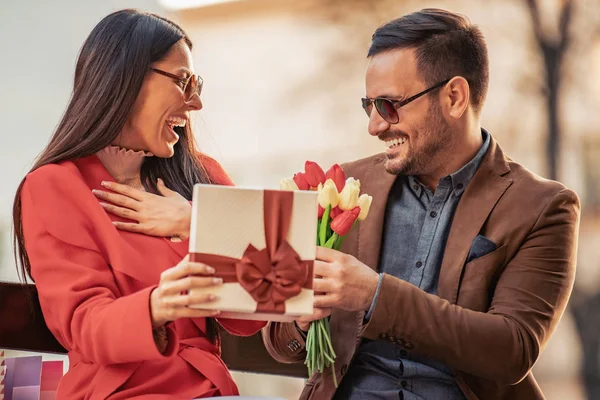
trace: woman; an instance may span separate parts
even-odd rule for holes
[[[18,189],[14,206],[15,246],[23,277],[29,276],[35,281],[47,326],[69,353],[70,368],[59,385],[57,399],[81,399],[186,398],[236,395],[237,388],[221,359],[215,312],[194,309],[186,306],[213,301],[212,296],[192,296],[187,293],[191,288],[221,284],[210,266],[188,262],[186,233],[190,222],[183,217],[179,237],[170,239],[118,230],[113,223],[128,223],[129,219],[107,214],[92,192],[102,189],[102,182],[117,182],[143,192],[162,194],[172,209],[188,210],[194,184],[199,182],[230,185],[231,181],[215,161],[196,152],[189,123],[190,113],[201,109],[202,79],[193,74],[190,40],[177,24],[158,16],[124,9],[107,16],[94,29],[84,44],[77,62],[73,94],[64,116],[50,142]],[[252,335],[265,323],[222,319],[217,321],[232,334]]]

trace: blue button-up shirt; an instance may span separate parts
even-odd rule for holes
[[[456,208],[463,193],[479,166],[490,145],[490,135],[482,129],[483,144],[474,158],[458,171],[441,179],[434,193],[412,176],[398,176],[389,194],[384,225],[379,269],[381,273],[379,284],[383,273],[395,276],[410,283],[428,293],[436,294],[438,281],[444,250]],[[440,362],[415,355],[386,340],[368,340],[364,339],[336,394],[335,399],[367,399],[442,400],[465,399],[458,387],[451,371]],[[378,286],[376,294],[366,319],[370,317],[376,303],[380,285]]]

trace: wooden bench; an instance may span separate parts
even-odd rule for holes
[[[66,354],[66,350],[59,344],[45,324],[39,303],[35,286],[0,282],[0,349],[19,350],[33,352]],[[231,370],[238,371],[280,375],[303,378],[307,378],[307,370],[303,364],[282,364],[272,359],[264,347],[260,333],[250,337],[237,337],[222,331],[222,358]]]

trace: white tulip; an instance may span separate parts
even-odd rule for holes
[[[339,207],[344,211],[351,210],[357,206],[360,192],[360,181],[351,177],[346,180],[345,186],[339,196]]]
[[[373,197],[366,194],[364,194],[359,197],[358,204],[359,208],[360,206],[360,213],[357,219],[361,221],[367,218]]]
[[[292,178],[285,178],[280,180],[280,190],[284,190],[291,191],[299,190],[298,186]]]
[[[337,191],[336,185],[332,179],[328,179],[324,184],[319,183],[318,188],[318,201],[320,206],[325,209],[330,205],[332,209],[338,205],[339,201],[339,195]]]

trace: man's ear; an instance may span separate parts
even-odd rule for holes
[[[464,113],[467,109],[470,99],[470,91],[469,84],[465,78],[458,76],[456,76],[449,81],[442,89],[440,92],[440,103],[449,115],[450,116],[457,119],[461,118]]]

